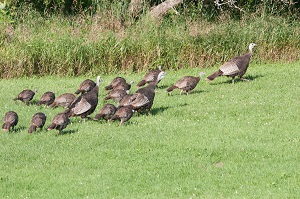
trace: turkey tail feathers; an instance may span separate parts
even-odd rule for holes
[[[219,70],[215,72],[206,78],[207,81],[212,81],[213,80],[218,76],[222,75],[224,73],[220,70]]]
[[[174,90],[176,87],[177,86],[172,85],[174,86],[172,86],[167,89],[166,88],[166,92],[170,92]]]

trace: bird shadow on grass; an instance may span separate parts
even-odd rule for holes
[[[228,78],[226,81],[218,82],[209,82],[210,85],[214,85],[227,84],[232,84],[232,78]],[[243,78],[251,81],[247,81],[249,82],[253,81],[254,80],[265,76],[262,75],[248,75]],[[240,78],[235,78],[234,81],[234,83],[246,82],[248,82],[240,79]]]
[[[74,130],[75,129],[71,130],[64,130],[57,134],[57,136],[67,135],[68,134],[72,134],[78,132],[78,129]]]
[[[206,92],[207,92],[209,91],[201,90],[195,90],[191,91],[187,96],[186,94],[186,92],[182,92],[181,96],[186,96],[188,97],[190,95],[198,94]],[[168,96],[174,96],[172,95],[176,96],[178,96],[176,95],[180,96],[180,92],[178,92],[174,91],[174,92],[167,93]]]
[[[27,128],[24,126],[18,126],[20,127],[15,127],[13,131],[12,128],[8,133],[14,134],[15,133],[19,133]]]
[[[156,115],[163,112],[171,107],[167,106],[163,106],[161,107],[157,107],[152,109],[151,111],[151,115]]]

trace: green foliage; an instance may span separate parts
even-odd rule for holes
[[[252,195],[267,198],[297,198],[300,194],[298,186],[300,178],[299,171],[299,129],[296,121],[300,121],[299,108],[299,62],[291,64],[251,64],[244,78],[253,80],[249,82],[237,81],[233,87],[229,78],[220,76],[210,83],[201,80],[195,90],[188,96],[179,94],[178,89],[167,95],[164,90],[184,75],[196,75],[205,70],[207,76],[215,71],[218,67],[203,69],[186,69],[174,71],[167,71],[166,77],[159,83],[151,116],[145,115],[134,116],[125,126],[118,126],[119,123],[88,120],[84,121],[78,118],[71,118],[71,122],[60,136],[57,131],[45,131],[55,114],[62,112],[62,108],[50,109],[33,105],[28,106],[12,100],[23,88],[40,90],[32,100],[36,102],[45,91],[55,91],[57,96],[66,92],[74,92],[81,81],[87,78],[95,79],[98,73],[79,77],[63,78],[52,76],[1,80],[0,92],[5,94],[0,97],[1,116],[8,110],[15,110],[19,115],[19,123],[16,127],[16,132],[0,133],[0,194],[1,198],[247,198]],[[47,113],[46,127],[30,136],[27,132],[32,115],[40,111]],[[103,81],[100,85],[100,93],[99,98],[103,99],[106,94],[102,89],[116,76],[112,75],[105,76],[101,74]],[[141,79],[143,74],[119,74],[127,79],[137,81]],[[92,118],[105,102],[101,100]],[[136,91],[134,86],[132,92]]]
[[[6,24],[0,28],[1,45],[0,50],[0,77],[5,78],[20,77],[25,76],[64,75],[73,76],[94,73],[100,73],[104,74],[122,72],[142,71],[162,64],[164,68],[173,69],[201,67],[210,67],[223,62],[234,56],[247,52],[248,44],[254,41],[258,46],[253,62],[275,62],[294,61],[299,59],[299,53],[300,29],[299,20],[293,20],[288,18],[262,15],[244,15],[240,21],[220,18],[217,23],[195,18],[194,16],[169,14],[160,21],[155,21],[146,15],[136,21],[121,10],[125,3],[111,4],[107,3],[92,15],[65,16],[61,15],[50,15],[46,17],[29,5],[23,5],[22,12],[16,12],[13,18],[17,20],[12,24]]]

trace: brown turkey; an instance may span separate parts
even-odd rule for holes
[[[158,75],[162,72],[163,72],[161,68],[161,66],[159,66],[158,69],[152,70],[147,73],[146,74],[143,78],[137,85],[137,87],[141,87],[148,83],[148,84],[152,82],[156,82],[157,85],[160,82],[164,76],[161,76],[159,80]]]
[[[135,107],[129,106],[123,106],[125,107],[120,107],[111,118],[112,121],[119,120],[120,120],[120,124],[118,125],[123,125],[123,123],[127,121],[133,116],[134,108]]]
[[[126,79],[122,77],[117,77],[113,79],[111,83],[107,86],[106,85],[105,90],[111,90],[115,88],[113,87],[116,87],[119,83],[126,84]]]
[[[17,125],[18,121],[18,114],[16,112],[12,111],[8,111],[5,115],[3,119],[4,123],[2,126],[3,131],[10,131],[10,129],[11,127],[14,132],[14,127]]]
[[[50,92],[45,92],[37,103],[38,106],[43,104],[47,106],[48,106],[54,102],[55,98],[55,94],[56,93],[52,92],[48,91]]]
[[[127,95],[124,96],[119,102],[119,106],[118,107],[126,106],[130,104],[131,100],[131,98],[133,95],[134,94],[129,94],[129,90],[127,94]]]
[[[104,120],[108,121],[115,113],[117,109],[113,104],[106,104],[100,109],[99,113],[95,115],[94,120],[104,119]]]
[[[130,90],[131,89],[131,85],[135,82],[131,80],[129,83],[125,82],[119,82],[114,88],[113,86],[113,90]]]
[[[240,56],[235,57],[222,65],[219,70],[218,70],[211,75],[206,78],[207,81],[211,81],[215,79],[216,77],[220,76],[224,76],[231,77],[232,79],[232,84],[234,84],[234,80],[235,76],[238,76],[241,80],[248,81],[250,81],[244,78],[243,77],[243,76],[246,72],[249,65],[250,60],[253,52],[253,48],[257,45],[254,43],[250,43],[249,47],[249,51],[247,54]]]
[[[65,112],[66,113],[68,117],[79,116],[82,118],[86,118],[88,115],[92,114],[97,106],[98,102],[98,96],[99,86],[101,79],[99,75],[97,78],[96,85],[92,90],[88,92],[83,94],[76,99],[69,107]]]
[[[79,86],[79,87],[75,93],[76,94],[81,94],[79,93],[83,94],[92,90],[96,85],[96,84],[93,80],[89,79],[87,79],[83,81]]]
[[[120,102],[124,96],[125,96],[130,92],[127,90],[118,90],[112,89],[114,90],[111,90],[103,100],[105,101],[111,99],[115,101],[116,102]]]
[[[21,91],[16,98],[12,99],[16,101],[17,100],[19,100],[27,104],[28,106],[29,101],[31,101],[36,93],[37,93],[37,89],[34,89],[34,91],[28,89]]]
[[[52,120],[51,124],[48,126],[47,130],[51,130],[55,129],[59,131],[59,135],[62,131],[62,130],[66,128],[69,122],[69,117],[64,113],[60,113],[56,115],[55,115],[53,119]]]
[[[50,107],[54,107],[61,106],[65,108],[69,107],[76,98],[76,95],[71,93],[66,93],[64,94],[63,94],[56,98],[53,103],[48,106]]]
[[[29,132],[30,134],[36,131],[37,126],[38,127],[41,129],[42,129],[45,123],[46,119],[46,115],[44,113],[40,112],[39,112],[35,114],[34,114],[32,119],[31,122],[30,126],[28,130],[28,134]]]
[[[177,88],[180,90],[180,95],[185,91],[187,96],[196,86],[197,86],[201,78],[205,73],[204,72],[200,72],[198,77],[190,76],[185,76],[179,80],[172,86],[167,89],[166,90],[167,94],[168,93],[172,91]]]
[[[158,74],[156,81],[150,83],[146,86],[137,90],[131,97],[130,101],[128,105],[132,105],[135,111],[139,112],[146,111],[149,115],[153,104],[155,96],[155,88],[160,78],[161,79],[164,77],[165,73],[166,72],[162,71]]]

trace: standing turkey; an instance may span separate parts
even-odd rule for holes
[[[250,43],[249,47],[249,51],[247,54],[240,56],[235,57],[222,65],[219,70],[214,73],[206,78],[207,81],[211,81],[215,79],[216,77],[221,76],[227,76],[232,78],[232,84],[234,84],[234,80],[235,76],[238,76],[241,80],[250,81],[248,80],[243,78],[243,76],[246,72],[249,65],[250,59],[252,55],[253,51],[253,48],[257,45],[254,43]]]
[[[137,90],[131,97],[129,101],[129,104],[124,104],[133,106],[135,111],[140,112],[145,111],[149,114],[154,101],[155,95],[155,88],[159,80],[163,78],[165,74],[164,70],[163,72],[162,70],[158,75],[155,82],[152,82],[150,83],[146,86]]]
[[[114,90],[111,90],[103,100],[105,101],[111,99],[117,102],[120,102],[124,96],[125,96],[130,92],[127,90],[120,90],[122,89],[117,90],[113,89]]]
[[[63,94],[56,98],[53,103],[48,106],[50,107],[54,107],[61,106],[65,108],[66,108],[71,105],[74,100],[76,99],[76,95],[71,93],[66,93],[64,94]]]
[[[66,113],[68,117],[76,116],[80,116],[81,118],[85,118],[89,115],[92,114],[97,106],[98,102],[98,96],[99,86],[101,79],[99,75],[97,78],[96,85],[92,90],[88,92],[83,94],[76,99],[69,107],[65,112]]]
[[[131,80],[129,83],[125,82],[119,82],[114,88],[113,86],[113,90],[130,90],[131,86],[131,85],[135,82]]]
[[[127,121],[133,116],[134,108],[133,106],[123,106],[125,107],[120,107],[111,118],[112,121],[119,120],[120,120],[120,124],[118,125],[123,125],[123,123]]]
[[[37,93],[37,89],[34,89],[34,91],[28,89],[21,91],[16,98],[12,99],[16,101],[17,100],[19,100],[27,104],[28,106],[29,101],[31,101],[36,93]]]
[[[122,77],[117,77],[113,79],[111,83],[107,86],[106,85],[105,90],[111,90],[115,88],[113,87],[116,87],[119,83],[124,84],[126,84],[126,79]]]
[[[94,120],[98,120],[102,118],[103,119],[107,121],[114,115],[117,109],[113,104],[105,104],[100,110],[98,114],[95,115]]]
[[[16,112],[12,111],[8,111],[5,115],[3,120],[4,122],[4,124],[2,126],[3,131],[10,131],[10,129],[11,127],[14,132],[14,127],[17,125],[18,121],[18,114]]]
[[[196,87],[201,78],[205,73],[204,72],[200,72],[198,77],[190,76],[185,76],[179,80],[172,86],[167,89],[166,90],[167,94],[168,93],[172,91],[177,88],[180,90],[180,96],[184,90],[185,91],[187,96],[195,87]]]
[[[162,72],[163,72],[161,68],[161,66],[159,66],[158,69],[152,70],[147,73],[146,74],[143,78],[137,85],[137,87],[141,87],[148,83],[148,84],[152,82],[156,82],[156,84],[158,84],[164,76],[161,76],[159,80],[158,75]]]
[[[39,112],[35,114],[34,114],[32,119],[31,122],[30,126],[28,130],[28,134],[29,132],[30,134],[36,131],[37,126],[38,127],[41,129],[42,129],[45,123],[46,119],[46,115],[44,113],[40,112]]]
[[[50,92],[45,92],[37,103],[38,106],[44,104],[48,106],[54,102],[55,98],[55,93],[53,92],[48,91]]]
[[[79,86],[79,87],[75,93],[76,94],[81,94],[79,93],[83,94],[92,90],[96,85],[96,84],[93,80],[89,79],[87,79],[83,81]]]
[[[54,116],[54,118],[53,118],[51,123],[47,129],[47,130],[51,130],[55,129],[59,131],[59,135],[62,131],[62,130],[66,128],[69,122],[69,117],[63,112],[64,113],[60,113]]]

